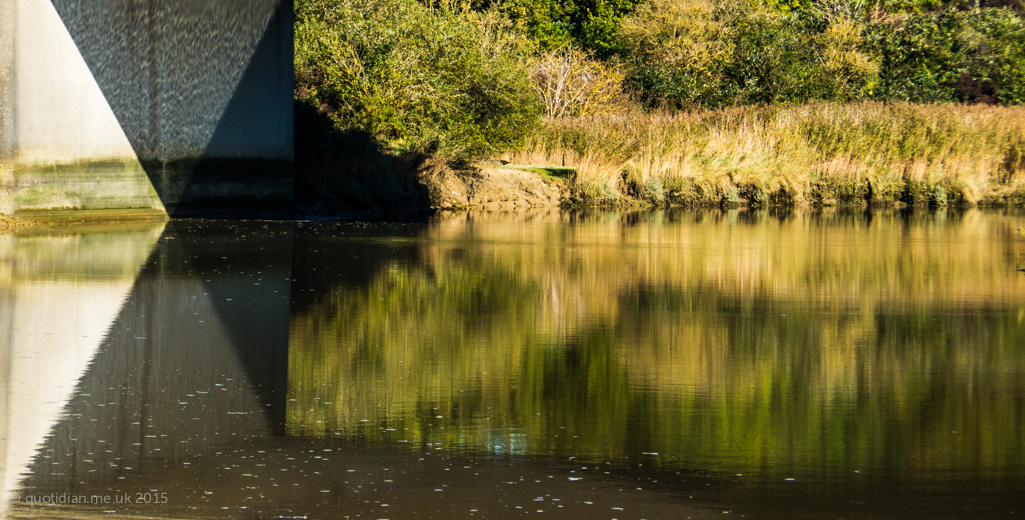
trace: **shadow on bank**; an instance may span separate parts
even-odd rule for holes
[[[370,134],[363,132],[337,130],[327,114],[307,102],[296,100],[294,105],[296,129],[295,139],[297,212],[315,215],[382,215],[399,213],[399,208],[410,208],[414,211],[429,209],[430,203],[426,189],[417,181],[417,174],[426,160],[421,157],[401,158],[384,152]]]

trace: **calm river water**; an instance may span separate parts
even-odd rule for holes
[[[564,518],[568,519],[805,518],[817,519],[1025,518],[1025,270],[1025,214],[993,211],[808,211],[467,214],[396,224],[197,221],[31,230],[0,236],[0,515],[11,518],[60,517],[446,519]]]

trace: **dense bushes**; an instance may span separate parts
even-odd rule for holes
[[[912,16],[902,20],[882,20],[874,24],[866,38],[866,47],[877,56],[881,64],[880,85],[875,95],[879,99],[901,99],[916,102],[948,102],[952,101],[1018,104],[1025,102],[1025,28],[1022,18],[1009,9],[983,9],[964,11],[951,10]]]
[[[429,8],[412,0],[297,0],[296,7],[295,66],[296,97],[323,109],[339,130],[364,132],[391,152],[441,156],[456,159],[469,159],[513,146],[538,123],[542,106],[528,81],[527,64],[528,42],[505,28],[506,21],[495,13],[458,12]]]
[[[665,102],[676,106],[695,105],[712,106],[818,100],[897,100],[919,102],[975,102],[1015,104],[1025,102],[1025,28],[1022,17],[1009,8],[959,9],[950,5],[936,10],[894,7],[892,13],[877,7],[872,10],[838,1],[790,3],[771,8],[752,6],[741,8],[712,0],[649,0],[624,19],[620,32],[626,59],[633,65],[632,84],[650,103]]]
[[[463,159],[509,150],[537,125],[539,114],[555,117],[619,110],[629,94],[652,105],[717,107],[752,104],[866,100],[1019,104],[1025,102],[1025,31],[1021,0],[857,0],[467,0],[296,0],[296,97],[323,109],[340,130],[356,130],[372,136],[388,150]]]
[[[518,26],[527,32],[542,50],[551,50],[568,45],[574,45],[602,57],[610,56],[619,50],[618,31],[622,17],[633,10],[639,0],[478,0],[474,3],[481,7],[494,7],[507,16]]]
[[[1025,0],[473,0],[465,4],[480,11],[497,10],[523,29],[540,52],[572,45],[601,59],[623,64],[633,91],[650,104],[714,107],[755,103],[870,100],[926,102],[970,102],[1022,104],[1025,74]],[[421,0],[428,3],[445,0]]]

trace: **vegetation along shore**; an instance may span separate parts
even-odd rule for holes
[[[2,213],[0,213],[0,234],[13,230],[17,228],[25,225],[25,221],[16,218]]]
[[[304,204],[314,209],[376,210],[396,208],[549,205],[605,206],[866,204],[1025,205],[1025,13],[1022,0],[781,0],[728,2],[715,0],[481,0],[438,2],[431,0],[297,0],[295,63],[297,189]]]

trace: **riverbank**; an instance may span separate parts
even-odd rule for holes
[[[0,213],[0,233],[4,233],[29,224],[25,221],[5,214]]]
[[[315,179],[298,167],[299,181],[308,181],[306,190],[355,207],[377,208],[395,206],[452,209],[475,207],[530,207],[557,205],[569,207],[780,206],[889,205],[1013,206],[1025,204],[1025,108],[978,105],[940,105],[866,102],[849,104],[823,103],[666,112],[640,110],[585,117],[549,119],[514,152],[472,164],[451,164],[439,158],[406,159],[364,146],[334,155],[331,161],[321,162]]]
[[[514,163],[555,164],[576,169],[570,203],[585,205],[647,204],[652,205],[825,205],[848,204],[1019,205],[1025,202],[1025,108],[975,105],[931,105],[866,102],[854,104],[818,103],[794,106],[743,107],[685,112],[641,112],[549,121],[542,131],[530,137],[522,150],[507,157]]]

